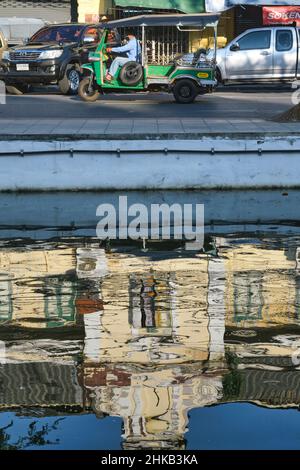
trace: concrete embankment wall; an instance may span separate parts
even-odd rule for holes
[[[300,136],[270,136],[262,138],[240,136],[234,138],[209,136],[195,139],[116,139],[108,140],[71,138],[31,139],[27,136],[25,140],[19,139],[0,140],[0,191],[45,191],[116,190],[199,189],[230,189],[295,188],[300,187]]]

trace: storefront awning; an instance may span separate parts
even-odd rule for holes
[[[201,13],[205,12],[205,0],[142,0],[115,0],[115,4],[123,8],[128,7],[134,7],[146,9],[169,10],[176,10],[180,11],[184,13]]]
[[[299,6],[299,0],[206,0],[205,4],[207,12],[220,12],[232,8],[232,7],[242,5],[247,6]]]

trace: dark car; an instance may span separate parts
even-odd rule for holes
[[[89,53],[95,49],[101,37],[102,33],[101,25],[97,24],[79,24],[70,23],[66,24],[52,25],[44,27],[32,36],[24,46],[17,46],[4,51],[0,67],[0,80],[4,81],[7,86],[12,86],[23,92],[32,84],[40,84],[44,85],[57,84],[63,94],[73,94],[77,93],[80,80],[80,64],[87,62]]]

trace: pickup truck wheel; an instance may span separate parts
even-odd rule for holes
[[[63,77],[58,83],[59,88],[62,94],[71,94],[73,95],[78,93],[78,91],[80,80],[80,74],[79,72],[74,65],[67,65],[65,73]]]
[[[90,79],[91,78],[87,77],[81,81],[79,85],[78,92],[79,96],[85,101],[89,102],[93,102],[97,100],[100,94],[98,90],[94,88],[93,84],[90,84]]]
[[[173,89],[173,92],[176,102],[182,104],[188,104],[193,102],[199,93],[199,90],[197,86],[192,80],[188,79],[181,79],[176,82]]]

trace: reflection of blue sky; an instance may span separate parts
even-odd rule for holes
[[[300,413],[295,409],[284,410],[263,408],[245,403],[234,403],[194,409],[189,412],[189,429],[185,436],[187,443],[187,450],[234,449],[300,449]],[[99,419],[92,415],[71,416],[65,417],[59,422],[57,431],[51,431],[47,437],[52,443],[59,439],[59,443],[41,447],[31,446],[28,450],[42,449],[47,450],[72,449],[95,450],[117,450],[121,448],[122,419],[115,417],[107,417]],[[11,435],[10,445],[17,441],[18,437],[27,435],[29,424],[33,421],[38,421],[38,430],[47,423],[50,427],[59,417],[38,418],[34,417],[27,418],[19,417],[12,413],[1,413],[0,418],[0,428],[14,420],[14,425],[6,431]]]
[[[60,417],[62,416],[41,418],[33,417],[21,417],[17,416],[13,413],[0,413],[0,428],[9,425],[12,420],[14,425],[5,431],[11,436],[10,445],[15,444],[21,436],[26,436],[28,433],[29,425],[34,421],[38,422],[37,429],[40,430],[42,426],[48,424],[50,428],[56,420],[61,419],[57,426],[57,430],[52,430],[45,438],[54,444],[42,446],[44,447],[34,446],[28,447],[28,450],[76,450],[80,449],[89,450],[117,450],[121,449],[121,435],[122,419],[115,417],[106,417],[98,420],[94,414],[75,416]]]
[[[300,450],[300,414],[298,410],[294,409],[288,409],[290,410],[262,408],[254,405],[243,403],[235,403],[203,408],[192,409],[189,413],[189,430],[184,437],[187,439],[187,449],[198,450],[231,449],[235,450],[248,449],[252,450],[261,449],[267,450],[271,449],[286,450]]]

